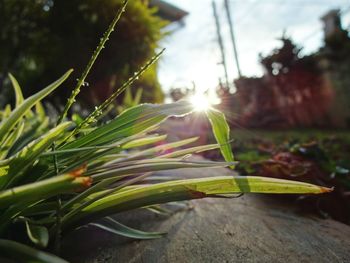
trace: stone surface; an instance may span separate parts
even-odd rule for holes
[[[152,240],[137,241],[117,236],[92,227],[82,228],[65,237],[63,247],[64,257],[73,262],[199,262],[350,262],[350,227],[341,223],[328,219],[321,219],[297,213],[295,206],[280,196],[265,196],[252,194],[233,199],[207,199],[191,201],[183,208],[168,206],[173,212],[171,216],[157,215],[145,210],[134,211],[114,216],[120,221],[132,227],[147,231],[165,231],[169,233],[163,238]],[[230,173],[227,169],[207,169],[201,170],[185,169],[165,174],[182,177],[194,177],[208,175],[220,175]]]

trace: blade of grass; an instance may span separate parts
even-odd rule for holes
[[[83,177],[77,176],[76,171],[71,173],[65,174],[57,176],[44,180],[4,190],[0,192],[0,208],[6,208],[13,204],[18,203],[24,200],[28,201],[30,200],[34,202],[36,200],[45,199],[50,197],[55,196],[60,193],[70,192],[74,192],[76,190],[87,187],[91,184],[91,178],[87,177]]]
[[[163,158],[174,158],[187,155],[189,154],[198,153],[205,151],[216,149],[220,147],[218,144],[208,144],[210,145],[197,146],[184,149],[161,155],[158,157]]]
[[[2,144],[0,148],[0,159],[6,158],[12,146],[17,140],[21,135],[24,129],[25,125],[26,124],[22,121],[20,121],[16,126],[13,131],[13,132],[10,133],[6,139]]]
[[[79,214],[68,220],[63,220],[62,223],[65,228],[90,222],[108,215],[146,206],[168,202],[209,197],[214,197],[221,194],[248,193],[267,193],[274,194],[278,193],[291,194],[318,194],[332,191],[332,189],[300,182],[262,177],[254,177],[244,176],[238,177],[220,176],[214,177],[179,180],[145,186],[109,195],[96,201],[82,210]]]
[[[89,61],[81,76],[78,80],[77,84],[73,90],[70,97],[69,97],[62,113],[57,121],[57,125],[61,123],[63,121],[67,114],[70,108],[73,104],[75,101],[75,97],[79,94],[81,86],[85,83],[85,80],[101,51],[105,46],[105,45],[114,29],[117,23],[120,19],[123,12],[125,12],[125,8],[128,2],[128,0],[124,0],[122,3],[121,7],[117,12],[117,13],[106,31],[100,41],[100,42]]]
[[[155,143],[160,141],[164,141],[166,139],[167,135],[156,135],[154,136],[150,136],[143,138],[133,140],[122,145],[122,149],[129,149],[143,146]]]
[[[29,220],[25,220],[25,222],[27,234],[31,241],[36,245],[43,248],[47,247],[49,239],[49,236],[48,231],[46,227],[32,224],[27,221]]]
[[[70,136],[73,136],[77,134],[81,129],[85,128],[96,121],[102,114],[113,102],[118,96],[136,80],[154,63],[157,61],[164,51],[166,49],[163,49],[163,50],[150,59],[139,71],[135,72],[134,76],[130,78],[106,100],[100,105],[86,118],[80,123],[78,127],[74,130]]]
[[[62,132],[68,128],[72,124],[69,122],[65,122],[55,128],[51,129],[50,131],[28,145],[20,151],[15,155],[10,158],[9,163],[9,170],[7,175],[0,177],[0,189],[3,189],[4,187],[8,187],[14,184],[24,175],[27,168],[29,166],[36,161],[38,156],[48,148],[58,137],[62,136]]]
[[[10,79],[11,83],[15,93],[16,101],[16,107],[23,103],[24,99],[22,91],[18,82],[14,76],[10,73],[8,75]],[[26,115],[28,117],[32,117],[34,116],[32,111],[30,110],[29,110]]]
[[[114,234],[135,239],[153,239],[162,237],[165,233],[159,232],[146,232],[135,229],[127,226],[109,217],[108,217],[97,223],[90,223],[90,225],[92,225],[109,232]]]
[[[198,137],[192,137],[194,138],[190,138],[175,142],[163,144],[146,150],[141,151],[137,153],[131,155],[125,158],[124,158],[106,163],[105,165],[116,164],[122,162],[130,161],[140,159],[140,158],[155,157],[160,156],[170,150],[173,150],[179,147],[189,144],[198,140]]]
[[[230,162],[234,161],[231,145],[229,143],[230,138],[229,137],[230,133],[230,129],[226,121],[226,119],[223,113],[212,108],[208,110],[207,109],[206,113],[209,120],[211,124],[214,136],[215,136],[217,142],[220,146],[220,150],[223,156],[226,161]]]
[[[116,118],[110,122],[94,130],[88,134],[80,137],[74,141],[63,146],[62,149],[75,148],[89,146],[106,144],[121,138],[123,138],[142,132],[146,129],[160,123],[166,119],[173,116],[183,116],[189,113],[193,110],[192,105],[186,101],[179,101],[174,103],[162,105],[144,104],[128,109],[121,114]]]
[[[156,160],[146,160],[149,162],[144,161],[134,165],[130,165],[114,169],[110,168],[105,171],[94,174],[90,174],[96,182],[112,177],[116,178],[118,177],[122,179],[126,176],[129,176],[135,174],[147,172],[151,172],[165,170],[185,168],[195,168],[222,167],[231,166],[235,163],[217,162],[204,162],[185,161],[180,159],[176,160],[170,159],[167,160],[160,159]]]
[[[22,104],[24,100],[22,92],[18,82],[14,76],[10,73],[8,75],[12,84],[13,89],[14,88],[16,99],[16,107],[17,107],[21,104]]]
[[[1,141],[4,141],[8,134],[27,112],[39,101],[48,95],[54,90],[62,84],[69,76],[72,72],[72,70],[69,70],[59,79],[48,86],[44,89],[33,95],[22,102],[20,106],[15,108],[11,113],[8,118],[1,123],[0,130],[0,135]]]
[[[16,262],[32,262],[53,263],[68,263],[68,262],[54,255],[41,251],[20,243],[10,240],[0,239],[0,251],[1,256],[10,259],[16,260]]]

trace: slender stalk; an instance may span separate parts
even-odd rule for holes
[[[56,124],[60,124],[66,116],[70,108],[75,101],[75,97],[79,94],[81,86],[85,83],[85,80],[101,51],[105,46],[105,44],[109,39],[110,34],[113,32],[116,24],[120,19],[123,12],[125,12],[125,8],[128,2],[128,0],[124,0],[121,7],[118,11],[116,15],[101,39],[99,44],[93,53],[93,54],[88,63],[77,83],[71,94],[71,96],[69,97],[64,109],[59,118]]]
[[[143,74],[151,65],[157,61],[164,51],[166,49],[162,49],[161,51],[154,56],[138,71],[131,77],[119,88],[107,99],[100,105],[97,107],[95,109],[91,114],[80,123],[80,125],[73,130],[72,134],[69,135],[69,137],[76,135],[80,130],[81,129],[86,127],[97,120],[97,119],[109,105],[113,103],[114,99],[117,97],[127,88]]]
[[[56,226],[56,230],[54,238],[54,250],[58,256],[59,255],[61,254],[61,246],[62,228],[62,204],[61,195],[58,195],[56,198],[56,218],[55,216],[56,221],[55,222]]]
[[[101,39],[99,44],[93,53],[91,58],[78,81],[69,98],[65,106],[63,111],[59,117],[57,121],[56,126],[60,124],[66,116],[69,110],[75,101],[75,97],[79,94],[81,88],[85,82],[85,80],[101,51],[104,48],[105,44],[109,39],[110,34],[114,31],[115,26],[121,17],[122,13],[125,12],[125,8],[129,0],[124,0],[121,7],[118,11],[113,20],[106,31]],[[57,226],[55,236],[55,249],[58,254],[60,249],[61,227],[61,198],[59,195],[56,200],[57,201],[56,218],[56,222]],[[59,169],[58,164],[57,157],[54,153],[53,157],[54,167],[57,176],[59,173]],[[52,147],[53,153],[56,149],[56,144],[54,143]]]
[[[55,252],[59,255],[61,250],[61,241],[60,243],[61,235],[61,225],[62,217],[61,208],[62,204],[61,201],[61,197],[59,194],[56,198],[56,224],[57,226],[55,235],[54,248]],[[59,175],[59,171],[58,164],[57,156],[55,153],[53,156],[54,167],[56,175],[57,176]],[[56,144],[54,143],[53,142],[52,151],[55,151],[56,149]]]

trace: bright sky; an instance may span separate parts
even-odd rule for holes
[[[277,40],[285,28],[287,36],[291,36],[296,43],[304,47],[304,54],[317,50],[322,44],[323,39],[322,24],[319,18],[331,9],[338,8],[344,11],[342,18],[343,27],[350,27],[350,4],[348,0],[229,0],[230,4],[242,73],[246,76],[261,75],[262,69],[258,62],[258,53],[267,54],[281,43]],[[211,0],[166,0],[169,2],[189,12],[184,27],[179,28],[162,42],[161,46],[167,48],[160,62],[159,77],[165,93],[172,87],[190,86],[193,81],[199,91],[217,87],[218,78],[225,76],[220,64],[220,52],[216,41],[217,37],[212,8]],[[226,16],[223,6],[223,0],[216,0],[226,54],[228,69],[229,81],[237,77],[237,72],[234,64],[232,48]]]

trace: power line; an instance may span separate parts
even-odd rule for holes
[[[239,79],[242,76],[240,67],[239,62],[238,55],[235,38],[233,29],[233,25],[232,22],[230,9],[228,4],[228,0],[224,0],[225,8],[228,21],[230,32],[231,41],[233,46],[234,56],[234,57],[236,64],[238,75]]]
[[[225,78],[226,85],[229,86],[228,83],[228,75],[226,62],[225,55],[225,50],[223,44],[220,28],[220,25],[217,12],[215,1],[213,0],[212,2],[213,14],[215,21],[217,33],[217,38],[221,53],[222,60],[221,63],[222,64],[224,68]]]

